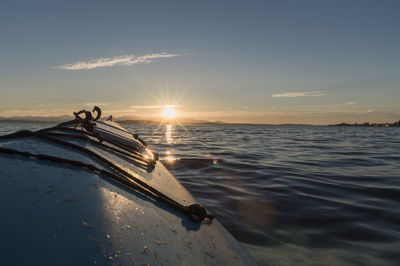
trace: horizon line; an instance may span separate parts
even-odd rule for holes
[[[114,118],[113,122],[114,121],[123,124],[151,125],[167,125],[171,124],[180,125],[261,125],[282,126],[286,125],[301,126],[339,126],[341,125],[346,126],[371,125],[388,125],[399,124],[400,120],[392,122],[358,122],[348,123],[344,122],[327,124],[298,123],[267,123],[245,122],[236,122],[214,121],[203,120],[195,119],[190,119],[193,121],[169,121],[171,122],[163,121],[151,120],[143,118],[138,118],[122,119]],[[44,116],[35,116],[13,117],[0,117],[0,123],[29,123],[48,124],[59,123],[65,120],[66,117],[74,118],[72,115],[64,115],[56,117]],[[61,121],[56,118],[64,118]],[[40,118],[45,119],[40,121]],[[45,120],[47,117],[49,120]]]

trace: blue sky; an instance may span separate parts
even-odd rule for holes
[[[99,103],[105,111],[118,116],[130,115],[150,118],[159,116],[163,105],[175,105],[180,117],[237,122],[272,123],[301,123],[324,124],[337,122],[396,121],[400,120],[400,2],[396,1],[276,1],[0,1],[0,116],[47,115],[64,114]]]

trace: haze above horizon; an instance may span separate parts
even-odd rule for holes
[[[144,2],[128,1],[7,1],[0,3],[0,117],[27,116],[58,116],[98,105],[108,114],[154,119],[162,117],[167,109],[175,111],[176,119],[193,119],[242,123],[284,124],[288,123],[311,124],[324,124],[364,122],[392,122],[400,120],[400,33],[400,1],[219,1],[148,1]]]

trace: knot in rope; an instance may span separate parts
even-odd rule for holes
[[[207,213],[206,209],[204,207],[197,203],[193,203],[187,206],[187,208],[188,214],[191,220],[197,223],[199,223],[206,219],[212,220],[215,217],[212,215]]]

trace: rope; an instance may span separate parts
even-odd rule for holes
[[[84,127],[87,131],[80,130],[73,128],[66,127],[57,125],[59,126],[43,129],[36,131],[37,132],[47,132],[52,130],[67,131],[83,134],[91,137],[96,138],[100,141],[97,143],[103,143],[103,141],[107,141],[113,145],[131,153],[134,152],[140,156],[141,156],[144,161],[146,161],[149,167],[154,168],[155,164],[158,159],[158,155],[155,151],[151,151],[154,157],[154,160],[150,159],[144,159],[143,153],[141,153],[139,149],[135,149],[126,147],[123,145],[115,141],[113,141],[109,139],[106,140],[99,136],[96,131],[93,127],[88,128],[88,126]],[[134,133],[133,137],[137,140],[144,146],[146,147],[148,145],[144,141],[139,138]]]
[[[53,137],[61,137],[70,138],[88,141],[89,142],[94,145],[99,146],[109,151],[111,151],[118,154],[123,155],[130,158],[135,160],[136,161],[138,160],[146,164],[149,163],[143,158],[142,154],[130,152],[130,153],[120,150],[108,145],[99,142],[92,139],[88,137],[77,135],[68,134],[62,133],[56,133],[44,131],[42,131],[42,133],[48,136]],[[78,131],[83,133],[85,131]]]

